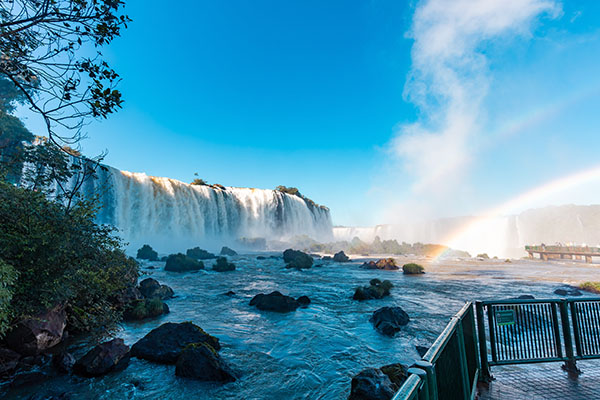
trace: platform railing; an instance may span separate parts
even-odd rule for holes
[[[393,398],[393,400],[421,399],[460,400],[474,399],[480,369],[478,357],[476,323],[473,309],[473,305],[470,301],[454,316],[421,360],[408,370],[410,376]]]
[[[566,371],[578,373],[576,360],[600,358],[600,298],[582,298],[578,299],[518,299],[486,301],[469,302],[454,316],[424,356],[410,368],[408,378],[392,400],[426,399],[435,400],[457,399],[464,400],[476,398],[478,381],[492,380],[490,367],[502,365],[553,362],[564,362]]]

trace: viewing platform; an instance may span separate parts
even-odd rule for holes
[[[534,254],[539,254],[539,258],[545,261],[552,258],[569,259],[576,259],[580,260],[584,258],[586,263],[592,263],[592,257],[600,257],[600,247],[578,246],[548,245],[537,245],[535,246],[525,246],[525,249],[531,258],[534,258]]]

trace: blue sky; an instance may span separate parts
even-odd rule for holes
[[[438,115],[445,115],[444,95],[436,97],[435,80],[427,78],[428,66],[417,68],[419,33],[413,29],[419,10],[427,7],[427,1],[406,2],[389,0],[351,1],[182,1],[168,8],[164,2],[129,0],[125,9],[133,21],[123,35],[102,52],[123,79],[120,87],[125,99],[124,108],[107,120],[90,124],[82,150],[91,156],[107,149],[106,163],[121,169],[191,181],[196,173],[209,182],[232,186],[272,188],[280,184],[297,187],[310,198],[331,208],[334,224],[361,225],[390,222],[413,204],[429,203],[428,216],[471,215],[543,182],[597,164],[600,141],[600,1],[519,0],[526,6],[536,3],[541,9],[497,35],[469,31],[475,61],[486,60],[481,70],[461,65],[461,80],[488,85],[476,107],[478,126],[465,140],[459,171],[445,169],[439,180],[453,183],[443,191],[414,189],[427,174],[418,160],[421,154],[395,150],[394,143],[405,134],[407,125],[420,121],[429,128]],[[415,71],[423,74],[422,87],[433,92],[433,106],[414,104],[415,89],[405,85]],[[600,191],[581,190],[563,194],[546,202],[600,203]],[[466,7],[464,1],[448,2],[450,8]],[[30,117],[27,123],[35,130],[37,123]]]

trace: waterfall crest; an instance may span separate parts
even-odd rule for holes
[[[143,173],[133,173],[107,167],[98,170],[98,178],[87,182],[82,189],[87,196],[96,195],[100,197],[102,208],[98,216],[98,222],[113,225],[119,229],[120,236],[128,243],[130,249],[139,247],[142,243],[149,243],[160,251],[181,251],[191,246],[202,246],[215,249],[224,244],[235,245],[238,238],[264,238],[268,240],[283,241],[298,235],[307,235],[317,240],[329,240],[332,236],[332,225],[329,210],[325,207],[314,205],[300,197],[273,190],[227,187],[223,188],[187,184],[173,179],[150,176]]]

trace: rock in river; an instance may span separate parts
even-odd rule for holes
[[[238,253],[234,250],[226,246],[223,246],[220,252],[220,255],[229,256],[236,256]]]
[[[259,309],[265,311],[271,311],[283,313],[294,311],[302,305],[307,305],[311,301],[305,295],[296,300],[290,296],[286,296],[277,291],[275,291],[267,295],[263,294],[256,295],[250,302],[250,306],[255,306]]]
[[[365,286],[356,288],[353,298],[355,300],[364,301],[362,300],[379,299],[390,295],[390,290],[393,286],[389,280],[385,280],[382,282],[378,279],[372,279],[369,286]]]
[[[361,268],[366,269],[393,270],[398,270],[399,268],[393,258],[386,258],[375,261],[364,262]]]
[[[338,262],[347,262],[349,261],[349,257],[343,252],[345,251],[341,251],[333,255],[333,261]]]
[[[229,262],[228,261],[226,257],[218,257],[216,262],[213,266],[213,270],[219,272],[221,272],[234,271],[236,268],[234,264]]]
[[[52,309],[40,315],[22,320],[8,333],[5,339],[8,347],[22,355],[35,355],[60,343],[63,337],[64,330],[66,326],[66,313],[63,306],[57,306]]]
[[[400,332],[402,326],[407,325],[410,320],[409,315],[401,308],[396,306],[394,307],[383,307],[375,311],[370,319],[376,330],[385,335],[390,336],[394,336],[399,330]]]
[[[205,381],[231,382],[236,380],[234,373],[230,368],[221,358],[217,351],[209,345],[205,343],[200,343],[196,344],[191,344],[185,347],[182,351],[176,362],[176,368],[175,372],[177,376],[185,377]]]
[[[202,262],[181,253],[169,255],[166,261],[165,269],[166,271],[179,272],[198,271],[196,270],[204,269],[204,266]]]
[[[165,300],[173,297],[174,293],[172,289],[168,286],[160,283],[156,280],[152,278],[146,278],[140,282],[139,287],[139,292],[146,298],[152,298],[156,297],[162,300]]]
[[[85,376],[100,376],[109,372],[123,369],[128,365],[130,357],[129,346],[125,345],[123,339],[117,338],[96,346],[74,364],[73,371],[78,374]]]
[[[170,364],[174,364],[184,348],[189,344],[200,343],[205,343],[209,345],[214,349],[218,351],[221,347],[218,339],[208,334],[198,326],[190,322],[184,322],[182,323],[166,323],[154,329],[132,346],[131,351],[132,356],[161,363]]]
[[[352,378],[351,387],[351,393],[347,400],[389,400],[394,396],[396,389],[389,377],[377,368],[366,368]]]
[[[301,251],[290,249],[288,249],[283,252],[283,259],[286,264],[286,268],[307,269],[312,267],[313,262],[313,258],[307,254]]]

